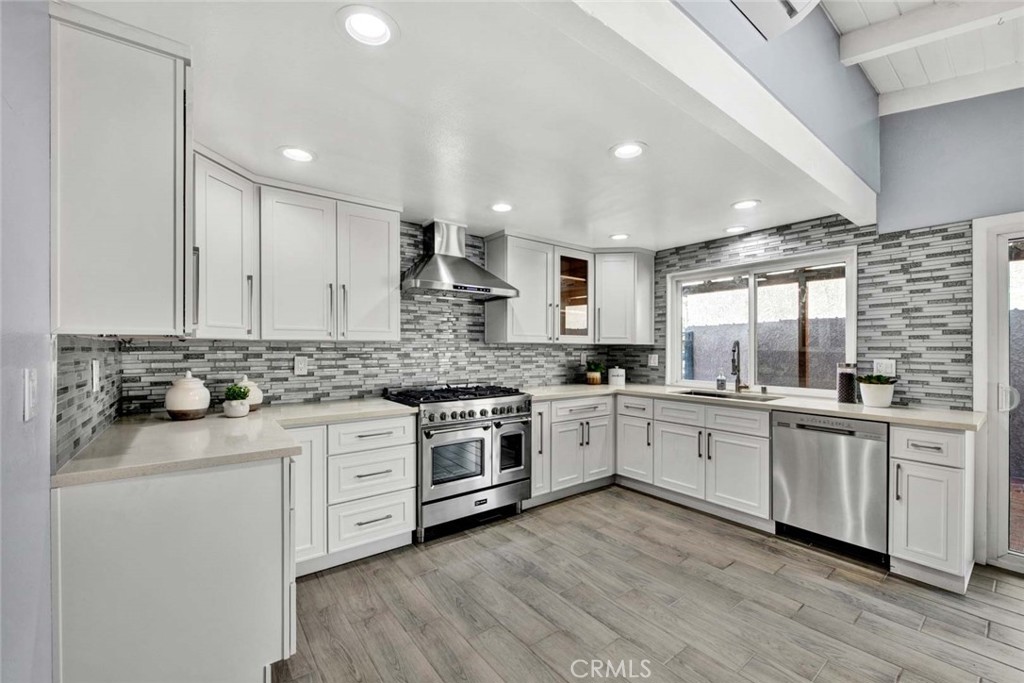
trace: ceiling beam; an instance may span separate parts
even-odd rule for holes
[[[1000,68],[888,93],[879,95],[879,112],[880,116],[947,103],[1024,87],[1024,64],[1015,63]]]
[[[943,2],[912,11],[895,18],[846,33],[840,37],[840,60],[844,65],[849,66],[885,56],[1012,19],[1024,15],[1024,2],[1018,0],[1011,2]]]

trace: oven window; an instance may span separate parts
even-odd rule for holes
[[[431,447],[432,482],[434,486],[464,479],[482,476],[484,472],[484,442],[481,438],[436,446]]]
[[[511,432],[500,436],[500,471],[503,472],[510,470],[522,468],[524,466],[525,436],[525,432]]]

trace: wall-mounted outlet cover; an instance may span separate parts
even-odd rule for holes
[[[32,368],[27,368],[23,370],[23,392],[24,396],[23,407],[23,421],[28,422],[36,417],[38,413],[38,378],[36,369]]]
[[[100,390],[100,361],[94,358],[91,362],[91,392],[95,393]]]
[[[588,356],[587,352],[581,352],[580,355],[580,366],[586,366],[587,362]]]
[[[896,376],[896,359],[875,359],[873,362],[873,370],[874,374],[880,374],[890,376]]]
[[[659,363],[659,358],[658,354],[649,354],[647,363],[649,367],[658,367]]]
[[[294,356],[294,375],[299,376],[304,376],[308,374],[309,368],[309,358],[304,356]]]

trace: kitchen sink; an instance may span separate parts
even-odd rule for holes
[[[746,393],[726,392],[703,390],[682,390],[673,393],[698,397],[705,397],[756,402],[768,402],[782,399],[785,396],[777,395]]]

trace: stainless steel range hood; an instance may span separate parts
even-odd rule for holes
[[[435,221],[424,228],[424,256],[405,273],[402,284],[403,291],[444,294],[472,298],[486,301],[498,299],[519,297],[519,290],[469,260],[466,256],[466,227],[454,223]]]

